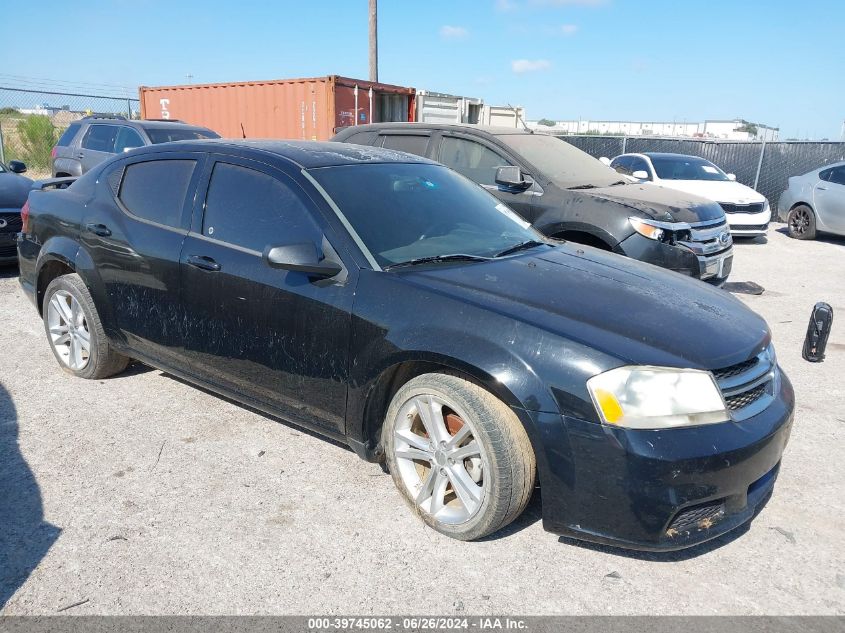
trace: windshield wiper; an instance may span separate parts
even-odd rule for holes
[[[434,262],[463,261],[487,261],[491,258],[476,255],[466,254],[449,254],[445,255],[439,255],[415,258],[410,260],[390,265],[383,269],[388,270],[401,267],[405,267]]]
[[[582,184],[584,185],[579,185],[568,187],[567,188],[568,190],[587,189],[597,188],[597,185],[591,184]]]
[[[613,186],[629,184],[633,184],[628,181],[624,180],[620,180],[610,184],[609,186]]]
[[[542,245],[545,243],[540,241],[531,239],[515,245],[504,250],[498,253],[493,257],[502,257],[508,255],[524,250],[538,246]]]

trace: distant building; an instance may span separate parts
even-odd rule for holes
[[[544,120],[542,125],[539,121],[527,121],[528,127],[565,134],[599,134],[608,135],[694,137],[733,140],[760,140],[773,141],[777,140],[779,130],[765,125],[750,123],[741,119],[731,120],[707,120],[703,122],[629,121],[581,120],[553,121],[554,125],[545,125],[550,121]]]

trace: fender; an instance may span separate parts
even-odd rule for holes
[[[621,241],[602,228],[595,225],[577,221],[571,221],[555,220],[551,224],[537,225],[536,228],[545,234],[551,236],[557,235],[563,232],[570,231],[582,233],[590,235],[603,242],[612,250],[616,248]]]
[[[104,285],[91,257],[87,250],[72,238],[61,236],[54,236],[47,240],[41,247],[36,264],[36,291],[43,268],[50,262],[57,261],[67,266],[81,277],[93,299],[105,331],[110,338],[114,339],[117,334],[111,303],[103,291]],[[41,314],[43,298],[39,295],[37,299],[37,306]]]

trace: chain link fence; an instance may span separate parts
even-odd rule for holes
[[[712,162],[728,173],[735,173],[738,182],[752,187],[768,199],[775,211],[780,194],[788,187],[788,178],[803,174],[828,164],[845,160],[845,142],[786,141],[770,142],[672,138],[607,136],[591,135],[560,135],[561,139],[597,158],[605,157],[612,158],[622,153],[669,152],[702,157]]]
[[[129,118],[140,118],[139,99],[128,97],[84,94],[23,89],[10,86],[0,86],[0,162],[6,163],[11,160],[20,160],[27,164],[29,178],[45,178],[51,175],[50,162],[52,149],[65,129],[74,121],[94,113],[119,115]]]

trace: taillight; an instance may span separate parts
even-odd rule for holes
[[[24,233],[28,233],[28,226],[30,209],[28,199],[21,209],[22,231]]]
[[[56,158],[57,154],[57,147],[53,147],[51,151],[51,158]]]

